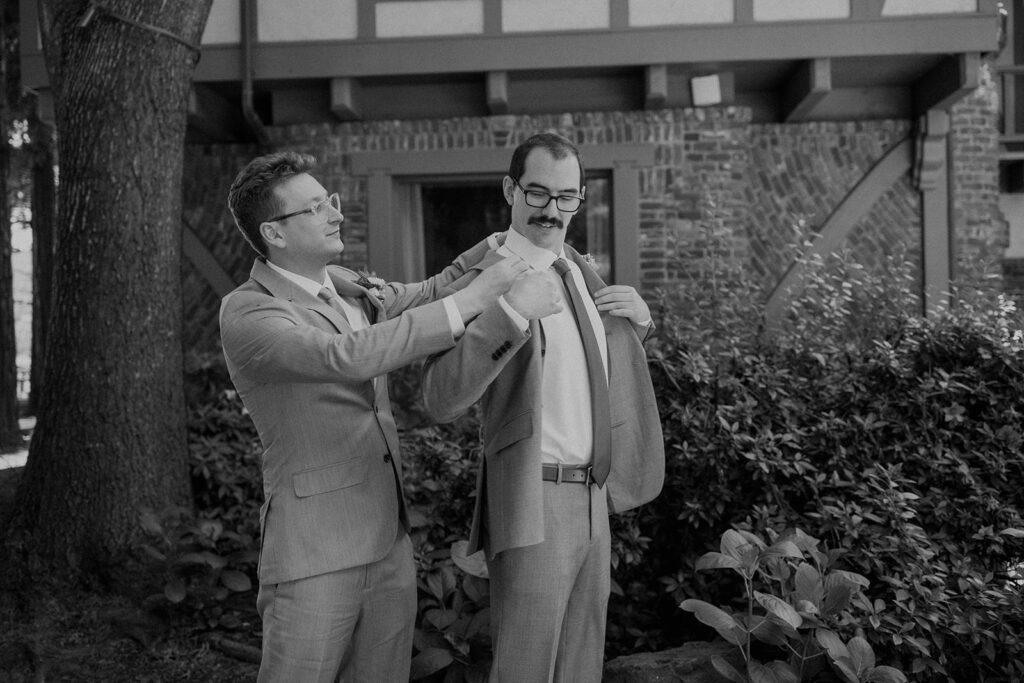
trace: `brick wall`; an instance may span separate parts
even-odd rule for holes
[[[910,121],[823,122],[796,124],[753,124],[747,108],[721,108],[405,121],[359,122],[272,128],[272,145],[316,154],[321,163],[320,182],[340,193],[346,218],[344,264],[358,269],[366,264],[366,180],[349,174],[351,152],[491,148],[512,149],[535,130],[556,129],[580,144],[646,143],[655,147],[655,164],[640,173],[640,231],[641,287],[648,296],[658,287],[678,290],[702,275],[711,261],[743,267],[768,293],[787,269],[798,246],[811,237],[850,190],[891,147],[913,132]],[[954,108],[952,154],[955,177],[955,273],[968,281],[981,281],[984,261],[999,263],[1008,237],[998,209],[995,114],[990,82]],[[256,150],[243,147],[196,147],[188,150],[186,166],[186,220],[234,278],[242,282],[252,261],[252,253],[232,225],[224,200],[234,174]],[[912,260],[920,259],[919,196],[907,175],[890,188],[853,230],[844,246],[856,260],[870,268],[895,249],[905,251]],[[185,265],[186,348],[217,349],[216,313],[219,300],[190,265]]]

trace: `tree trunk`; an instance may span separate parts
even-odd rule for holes
[[[189,504],[182,369],[180,256],[181,248],[181,190],[187,98],[198,53],[182,42],[198,44],[212,0],[139,3],[134,0],[107,0],[100,6],[85,0],[40,0],[41,36],[55,102],[60,172],[54,289],[45,357],[46,374],[28,460],[18,491],[12,531],[31,555],[51,572],[70,573],[101,571],[126,548],[137,533],[140,509]],[[181,41],[141,24],[169,32]]]
[[[10,147],[5,139],[0,144],[0,181],[3,189],[0,193],[0,269],[0,452],[14,449],[22,443],[18,422],[19,414],[17,395],[16,344],[14,311],[11,227],[8,195]],[[7,131],[7,106],[0,106],[0,130]]]
[[[44,382],[45,356],[45,344],[51,307],[53,267],[55,252],[54,237],[55,225],[56,193],[52,130],[33,111],[29,126],[32,158],[31,175],[32,186],[31,195],[33,249],[32,272],[32,337],[30,379],[29,412],[33,415],[38,414],[41,392]]]
[[[16,50],[10,48],[10,38],[17,33],[18,9],[5,4],[0,17],[0,37],[3,41],[0,51],[0,139],[0,229],[0,452],[21,445],[18,416],[15,318],[14,313],[12,247],[9,198],[11,149],[7,134],[13,104],[19,99],[20,81]]]

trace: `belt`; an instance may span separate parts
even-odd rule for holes
[[[542,464],[542,481],[552,481],[558,483],[576,483],[588,485],[594,483],[591,466],[566,466],[559,464]]]

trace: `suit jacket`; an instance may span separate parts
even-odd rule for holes
[[[490,558],[505,549],[541,543],[544,539],[540,441],[541,437],[541,378],[544,343],[539,321],[531,321],[527,332],[522,332],[499,306],[494,306],[473,321],[455,347],[431,358],[424,367],[423,391],[426,412],[439,421],[452,421],[480,399],[483,452],[469,552],[485,548]],[[649,330],[635,326],[628,319],[601,314],[607,339],[612,442],[612,466],[606,486],[610,510],[619,513],[649,501],[660,492],[664,477],[664,446],[659,416],[641,339]],[[450,286],[454,290],[464,286],[484,268],[503,257],[481,245],[455,262],[467,272]],[[574,249],[565,245],[566,256],[580,266],[590,294],[606,285]]]
[[[354,332],[343,315],[258,260],[253,266],[250,279],[223,299],[220,315],[222,342],[230,376],[253,420],[263,446],[262,471],[265,499],[261,512],[262,541],[259,574],[261,584],[273,584],[373,562],[384,557],[395,542],[401,523],[408,527],[401,487],[402,464],[395,422],[391,412],[385,377],[374,383],[373,378],[452,346],[454,341],[443,303],[436,300],[439,288],[454,278],[452,267],[430,280],[413,285],[388,285],[383,303],[355,283],[355,272],[331,265],[327,271],[340,295],[359,297],[372,325]]]

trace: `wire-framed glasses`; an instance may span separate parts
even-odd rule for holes
[[[530,207],[543,209],[547,207],[551,200],[555,200],[557,209],[564,212],[574,212],[578,210],[584,200],[582,197],[571,195],[553,195],[543,191],[523,188],[518,179],[512,178],[517,187],[523,192],[526,203]]]
[[[322,221],[326,221],[330,214],[329,209],[332,208],[340,214],[340,197],[338,193],[332,193],[323,200],[317,202],[310,207],[300,210],[278,216],[268,220],[267,222],[271,222],[282,221],[295,216],[307,213]]]

